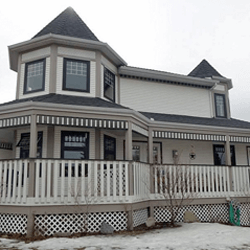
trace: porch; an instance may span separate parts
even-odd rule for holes
[[[16,159],[12,160],[4,160],[0,161],[1,196],[0,205],[26,206],[51,206],[105,204],[131,204],[136,202],[162,200],[167,200],[167,193],[171,192],[173,199],[180,199],[184,198],[193,199],[218,198],[228,199],[231,197],[243,197],[248,198],[250,195],[250,166],[224,166],[202,165],[152,165],[144,163],[129,161],[114,161],[80,160],[44,159]],[[172,186],[172,189],[166,189]]]

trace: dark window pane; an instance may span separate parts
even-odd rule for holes
[[[112,137],[105,135],[104,136],[104,160],[115,160],[116,158],[116,139]]]
[[[64,70],[63,89],[68,90],[85,91],[89,91],[89,75],[90,71],[89,66],[89,62],[69,59],[64,59]]]
[[[105,97],[113,101],[115,101],[115,76],[112,72],[105,68],[104,69],[104,97]]]
[[[226,165],[226,160],[225,149],[223,145],[214,145],[214,165]],[[235,153],[234,146],[230,146],[231,162],[231,163],[233,166],[236,165],[235,160]]]
[[[45,59],[39,61],[28,63],[26,65],[25,76],[24,93],[39,91],[44,89],[44,84],[45,78],[44,80],[45,70]]]
[[[225,100],[225,96],[220,94],[215,94],[215,100],[216,116],[219,117],[226,117],[226,113]]]
[[[80,132],[66,131],[62,131],[61,134],[61,157],[64,159],[89,159],[89,133],[87,132]]]

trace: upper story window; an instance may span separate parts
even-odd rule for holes
[[[110,100],[115,102],[115,73],[114,75],[111,71],[106,68],[104,68],[104,97],[108,98]]]
[[[25,68],[25,75],[24,90],[24,94],[29,93],[40,91],[42,91],[44,90],[45,80],[45,59],[41,59],[43,60],[34,61],[29,63],[26,63]]]
[[[227,117],[226,107],[225,96],[224,94],[216,94],[214,95],[215,101],[215,105],[216,117],[220,117],[225,118]]]
[[[64,62],[63,81],[63,90],[89,92],[90,86],[90,62],[88,61],[84,61],[64,58]]]

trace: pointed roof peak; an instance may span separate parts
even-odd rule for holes
[[[212,66],[210,65],[206,59],[203,59],[198,66],[197,66],[187,75],[189,76],[203,78],[216,76],[217,77],[224,77]]]
[[[50,33],[54,34],[79,38],[90,40],[99,41],[97,37],[94,34],[83,21],[74,10],[72,7],[68,7],[60,14],[32,38],[36,38]]]

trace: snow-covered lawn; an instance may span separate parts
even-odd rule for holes
[[[122,235],[95,236],[91,236],[76,238],[51,238],[46,240],[33,242],[26,244],[21,241],[11,240],[3,238],[0,238],[0,249],[48,249],[73,249],[96,250],[127,249],[131,250],[138,249],[155,249],[178,250],[187,249],[207,250],[214,249],[218,250],[227,249],[250,249],[250,228],[223,225],[215,223],[214,224],[204,223],[194,223],[190,224],[182,224],[182,227],[174,228],[166,228],[157,230],[153,230],[142,234],[134,235],[120,234]]]

